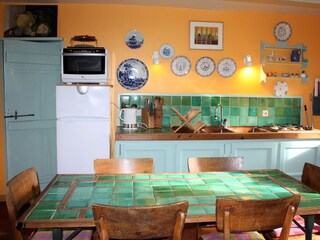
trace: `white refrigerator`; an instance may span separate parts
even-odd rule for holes
[[[101,158],[110,158],[110,87],[98,85],[58,85],[56,88],[56,113],[57,119],[56,123],[57,131],[57,170],[58,174],[89,174],[94,173],[93,163],[94,159]]]

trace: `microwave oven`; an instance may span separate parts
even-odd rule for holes
[[[61,58],[61,79],[63,83],[97,83],[101,84],[106,83],[107,79],[107,67],[108,59],[107,49],[100,47],[66,47],[68,48],[63,48]]]

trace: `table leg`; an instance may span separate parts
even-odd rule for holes
[[[52,237],[53,235],[53,240],[62,240],[63,238],[63,229],[61,228],[56,228],[52,230],[53,234]],[[74,230],[66,239],[66,240],[70,240],[72,239],[79,234],[82,230],[82,228],[76,228],[78,229],[74,229]]]
[[[63,232],[61,228],[56,228],[52,230],[52,236],[53,240],[62,240],[63,238]]]
[[[314,219],[315,219],[314,215],[303,215],[302,217],[304,218],[305,224],[305,239],[308,240],[312,240],[312,232],[314,224]]]

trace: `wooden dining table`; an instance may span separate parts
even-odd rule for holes
[[[61,233],[63,229],[72,228],[79,230],[95,227],[92,211],[92,203],[121,206],[149,206],[167,204],[185,200],[189,201],[189,207],[185,223],[199,223],[212,222],[216,221],[215,210],[216,197],[228,197],[246,200],[253,199],[270,199],[286,197],[296,193],[301,194],[301,199],[297,213],[305,218],[306,239],[312,239],[312,230],[314,222],[314,215],[320,214],[320,194],[314,191],[297,180],[278,170],[253,170],[250,171],[212,172],[190,173],[165,173],[143,174],[103,175],[85,174],[75,175],[57,174],[36,200],[18,220],[18,228],[46,228],[52,229],[54,239],[61,239]]]

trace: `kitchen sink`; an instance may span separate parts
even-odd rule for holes
[[[245,126],[232,126],[225,128],[222,126],[204,126],[204,127],[200,129],[199,133],[201,134],[206,133],[204,134],[221,133],[261,133],[266,132],[264,133],[271,132],[276,132],[278,131],[269,127],[265,127]],[[187,127],[183,127],[176,132],[179,133],[193,133],[195,132],[191,129]],[[178,127],[177,125],[176,127],[172,127],[173,130],[177,129]]]

